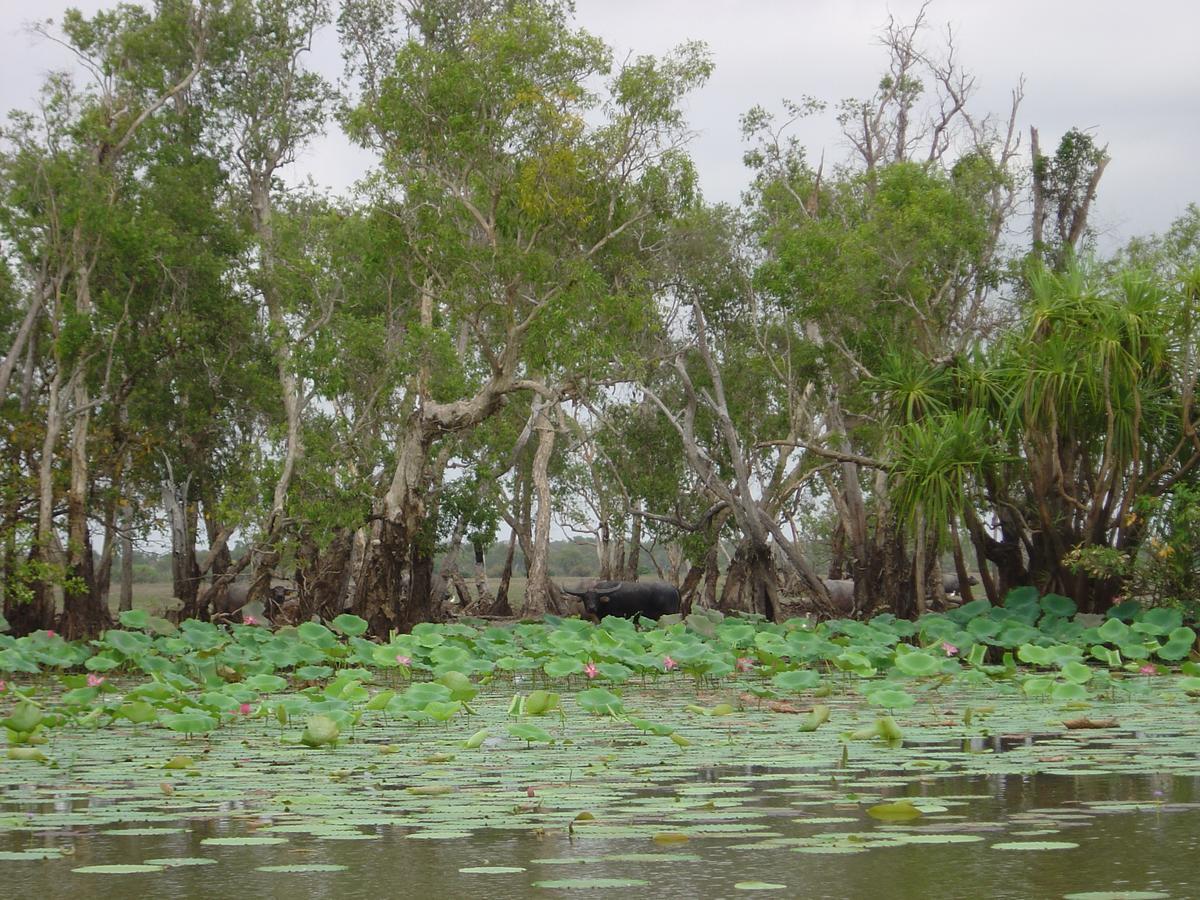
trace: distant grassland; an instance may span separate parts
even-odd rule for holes
[[[142,582],[133,584],[133,608],[144,609],[155,614],[160,614],[172,599],[172,583],[165,582]],[[510,604],[515,612],[520,610],[527,583],[527,577],[514,575],[510,580],[508,596]],[[119,588],[110,593],[109,604],[111,610],[115,615],[119,606]],[[497,578],[488,578],[488,586],[494,597],[501,581]],[[569,577],[564,579],[555,579],[558,583],[573,587],[580,578]],[[475,583],[473,577],[467,576],[467,583],[474,598]]]

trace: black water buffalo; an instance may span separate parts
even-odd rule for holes
[[[656,620],[665,615],[679,614],[680,610],[680,595],[677,587],[661,582],[602,581],[583,591],[576,591],[563,588],[563,592],[581,599],[587,615],[598,619],[607,616],[612,616],[632,619],[641,616]]]
[[[960,584],[958,576],[956,575],[943,575],[942,579],[943,591],[947,595],[960,593]],[[968,575],[967,584],[972,586],[979,584],[979,579],[973,575]]]
[[[250,586],[250,582],[232,582],[227,585],[225,590],[213,603],[213,616],[228,619],[241,618],[237,614],[242,613],[246,607]],[[263,612],[268,614],[271,618],[277,616],[280,609],[288,599],[289,590],[280,584],[270,587],[261,605]]]

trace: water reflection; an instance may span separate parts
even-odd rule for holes
[[[205,845],[205,838],[267,833],[264,829],[302,819],[300,815],[262,815],[252,798],[227,800],[201,810],[179,803],[173,821],[151,821],[150,827],[180,827],[182,832],[137,836],[108,834],[111,824],[84,826],[66,821],[72,813],[109,808],[112,798],[35,797],[30,789],[6,793],[0,850],[70,847],[69,858],[4,863],[4,896],[94,898],[120,896],[225,897],[524,897],[536,892],[535,882],[576,877],[641,879],[648,886],[610,891],[614,896],[634,890],[665,898],[727,897],[737,882],[757,880],[787,884],[785,895],[824,898],[1058,897],[1077,890],[1160,890],[1172,897],[1200,897],[1200,880],[1191,861],[1200,843],[1200,778],[1169,775],[952,775],[926,779],[884,769],[854,772],[856,791],[877,784],[877,797],[929,801],[931,811],[916,822],[889,823],[872,820],[850,790],[840,801],[802,802],[786,791],[812,784],[811,773],[774,771],[759,765],[705,767],[683,784],[752,789],[731,794],[741,801],[730,810],[758,812],[758,818],[728,818],[767,826],[758,832],[697,837],[677,846],[661,847],[644,836],[590,835],[585,825],[574,833],[480,830],[465,839],[412,840],[417,827],[360,823],[354,829],[377,840],[345,841],[289,832],[287,844],[247,847]],[[856,853],[852,839],[839,840],[837,852],[798,852],[815,834],[858,835],[868,843],[897,835],[979,835],[973,843],[876,846]],[[110,876],[78,875],[69,870],[84,865],[136,862],[159,857],[210,857],[219,863],[141,875]],[[348,865],[343,873],[269,874],[256,871],[257,866],[301,863]],[[1078,848],[1043,852],[995,850],[997,841],[1074,841]],[[982,739],[992,749],[1037,744],[1038,735]],[[489,865],[525,867],[525,872],[491,875],[460,873],[459,868]],[[650,861],[607,858],[627,854],[698,855],[702,860]],[[63,822],[37,831],[15,830],[52,810]],[[628,805],[673,794],[667,787],[630,792]],[[813,818],[853,820],[806,825]],[[575,859],[563,865],[537,861]]]

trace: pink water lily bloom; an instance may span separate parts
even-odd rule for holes
[[[252,710],[251,704],[247,703],[242,703],[239,707],[239,714],[244,715],[249,715]]]
[[[742,672],[748,672],[752,670],[756,664],[754,658],[740,657],[736,661],[736,668]]]
[[[259,621],[252,615],[248,614],[244,614],[243,619],[244,624],[249,625],[258,625]]]
[[[948,657],[957,655],[959,652],[959,648],[951,643],[943,641],[942,648]]]
[[[663,663],[665,671],[670,671],[678,667],[678,663],[668,655],[664,657]]]
[[[397,664],[401,666],[411,666],[412,661],[410,657],[403,655],[397,655],[396,660]]]
[[[1140,667],[1139,673],[1145,675],[1156,675],[1158,670],[1156,666],[1148,663]]]
[[[598,675],[598,670],[596,666],[593,662],[589,661],[584,668],[585,675],[590,679],[594,679]]]
[[[87,674],[86,682],[89,687],[98,687],[105,682],[105,678],[94,673]]]
[[[47,637],[52,638],[57,636],[55,631],[53,630],[46,630],[45,634],[46,634]]]

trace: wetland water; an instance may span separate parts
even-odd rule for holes
[[[814,733],[798,733],[797,717],[748,706],[720,720],[683,714],[684,703],[733,696],[728,690],[697,698],[691,680],[624,692],[626,706],[674,725],[688,745],[631,731],[627,722],[573,713],[543,723],[559,743],[527,746],[506,736],[469,751],[461,743],[477,727],[504,721],[501,695],[477,699],[475,720],[445,727],[373,722],[336,749],[309,750],[264,720],[231,726],[209,742],[135,728],[64,732],[47,751],[51,765],[6,760],[0,772],[0,856],[6,897],[404,897],[645,896],[671,898],[739,896],[753,882],[779,885],[778,896],[845,898],[1011,897],[1124,896],[1188,898],[1200,896],[1200,758],[1200,726],[1193,701],[1171,694],[1090,703],[1088,716],[1116,718],[1118,728],[1068,732],[1061,707],[985,689],[937,692],[897,717],[909,738],[903,746],[844,739],[846,732],[877,715],[851,692],[832,698],[833,719]],[[156,869],[132,874],[92,873],[86,867],[147,863]],[[344,867],[333,871],[262,871],[271,866]]]

